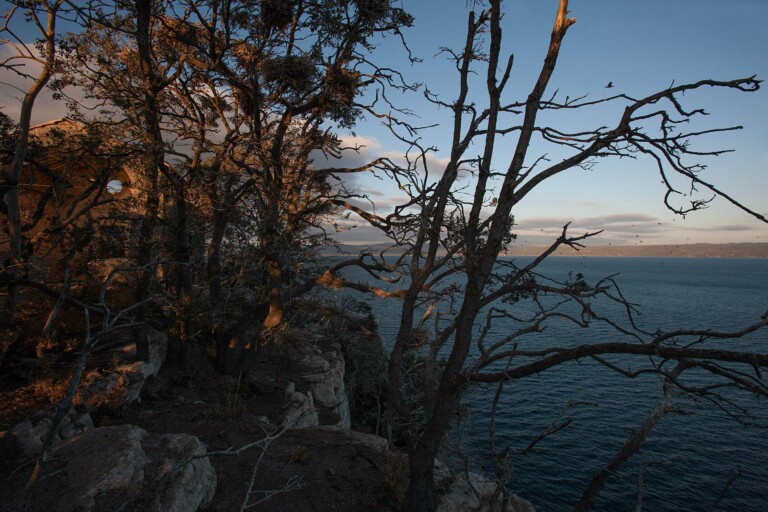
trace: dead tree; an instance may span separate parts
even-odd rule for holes
[[[750,93],[758,89],[760,82],[753,77],[724,81],[708,79],[675,86],[638,98],[622,94],[594,100],[546,95],[566,33],[576,20],[569,16],[567,0],[560,0],[546,57],[533,87],[524,100],[508,100],[505,93],[512,71],[512,57],[504,58],[501,43],[501,0],[491,0],[485,10],[470,13],[463,48],[444,50],[457,69],[459,94],[454,101],[445,101],[426,91],[427,98],[452,113],[453,128],[449,162],[435,180],[415,171],[431,150],[411,141],[410,176],[400,189],[409,192],[409,201],[387,217],[361,216],[387,233],[406,256],[397,260],[394,271],[406,276],[407,287],[392,293],[402,300],[402,318],[389,362],[390,405],[407,429],[410,460],[410,484],[402,511],[428,510],[432,504],[432,464],[466,387],[474,383],[497,383],[526,377],[584,357],[602,359],[605,354],[652,357],[651,370],[669,377],[675,386],[680,384],[665,367],[672,362],[710,368],[712,373],[740,388],[764,395],[766,389],[759,372],[747,378],[720,365],[735,363],[757,368],[768,363],[768,355],[678,345],[674,341],[683,336],[701,336],[701,341],[722,336],[738,337],[767,325],[764,317],[745,329],[729,333],[679,331],[658,336],[622,326],[598,311],[592,301],[599,296],[621,303],[631,320],[633,311],[610,279],[591,285],[578,278],[564,283],[546,279],[537,271],[540,264],[560,247],[576,247],[599,232],[570,236],[566,227],[550,247],[527,265],[500,264],[498,258],[514,236],[514,213],[517,206],[542,184],[611,157],[647,157],[656,166],[665,186],[664,204],[680,216],[705,207],[709,199],[694,199],[689,206],[676,203],[676,178],[723,198],[763,223],[766,219],[700,176],[701,165],[690,160],[722,152],[694,150],[691,143],[700,136],[738,128],[684,130],[685,124],[705,111],[685,108],[680,98],[687,92],[709,87]],[[585,327],[595,322],[604,322],[626,341],[530,351],[520,349],[516,341],[541,331],[554,318],[563,318]],[[541,111],[587,110],[597,105],[617,105],[617,118],[611,126],[573,133],[539,123]],[[537,308],[520,329],[499,338],[475,334],[480,315],[492,308],[488,321],[496,316],[517,315],[515,305],[527,301]],[[415,333],[434,320],[434,334],[420,349],[425,359],[419,400],[409,396],[407,354],[413,350]],[[556,163],[532,152],[534,138],[551,145],[566,155]],[[470,76],[485,68],[484,104],[479,104],[479,90],[470,95]],[[515,137],[512,156],[502,163],[497,151],[501,137]],[[585,496],[585,507],[600,484],[599,477]],[[576,313],[560,309],[566,303],[576,307]],[[410,133],[399,135],[403,141],[414,140]],[[542,297],[554,298],[555,306],[549,305]],[[478,155],[470,154],[472,146],[481,148]],[[512,361],[506,369],[497,367],[506,361]]]

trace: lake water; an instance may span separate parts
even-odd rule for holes
[[[596,470],[604,465],[661,398],[660,380],[654,376],[629,380],[594,362],[585,360],[506,385],[497,420],[497,447],[522,448],[553,423],[570,400],[590,403],[569,408],[563,417],[573,418],[572,425],[541,442],[530,455],[514,457],[514,475],[509,488],[533,502],[538,511],[571,510]],[[596,510],[634,510],[637,494],[639,469],[644,468],[643,510],[710,510],[733,472],[739,467],[742,475],[734,480],[720,503],[719,510],[762,512],[768,510],[768,429],[743,425],[709,403],[694,403],[681,397],[677,403],[694,413],[687,416],[668,414],[659,422],[642,449],[606,484],[596,504]],[[768,259],[601,258],[555,257],[542,264],[541,273],[564,279],[570,271],[583,273],[589,283],[614,273],[627,299],[641,306],[640,325],[647,330],[679,328],[734,330],[756,321],[768,308]],[[482,464],[487,452],[488,414],[495,388],[474,388],[463,400],[471,415],[451,433],[478,465]],[[582,329],[564,323],[551,325],[546,333],[520,342],[532,347],[618,340],[617,335],[604,327]],[[369,303],[378,319],[384,347],[391,347],[398,326],[400,303],[356,296]],[[731,393],[727,396],[756,416],[752,423],[768,424],[768,408],[765,401],[742,393]],[[764,351],[768,348],[768,329],[735,342],[739,348]],[[493,329],[499,336],[515,327],[500,320]]]

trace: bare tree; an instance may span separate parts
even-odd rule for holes
[[[500,383],[533,375],[588,356],[616,370],[603,355],[651,356],[650,366],[642,370],[662,374],[671,386],[684,387],[676,375],[691,367],[705,368],[730,386],[760,394],[767,392],[759,370],[748,376],[729,367],[730,362],[756,368],[768,364],[768,355],[703,348],[699,345],[712,338],[739,337],[764,327],[768,320],[758,318],[754,324],[729,333],[683,330],[661,334],[644,332],[633,325],[633,310],[611,278],[589,285],[580,275],[561,282],[541,275],[537,267],[561,246],[576,247],[599,232],[570,236],[567,224],[551,246],[531,262],[521,266],[497,260],[514,237],[514,209],[542,184],[604,158],[645,156],[654,162],[666,188],[664,202],[671,211],[683,215],[705,207],[709,199],[695,199],[687,206],[676,203],[675,177],[725,199],[764,223],[766,219],[700,176],[702,166],[690,160],[723,152],[694,150],[691,143],[700,136],[739,128],[684,130],[685,124],[705,111],[683,107],[681,95],[707,87],[752,93],[761,83],[753,77],[724,81],[707,79],[671,87],[638,99],[621,93],[597,100],[546,95],[567,30],[577,21],[569,16],[568,0],[560,0],[544,64],[524,101],[507,100],[505,93],[512,71],[513,57],[503,58],[501,39],[501,0],[490,0],[482,11],[469,13],[465,43],[459,50],[444,50],[458,71],[459,95],[450,103],[426,91],[427,98],[452,112],[453,126],[449,161],[440,177],[431,181],[416,170],[431,149],[412,141],[406,182],[401,189],[410,193],[408,202],[386,217],[362,216],[388,234],[405,255],[393,263],[379,257],[372,266],[407,276],[405,287],[393,293],[402,299],[402,318],[389,361],[390,405],[407,429],[411,482],[401,510],[427,510],[431,507],[433,462],[466,387],[474,383]],[[597,322],[610,326],[624,341],[530,350],[520,349],[517,341],[543,331],[556,318],[584,327]],[[584,109],[605,104],[622,106],[614,125],[573,133],[539,123],[539,113]],[[629,457],[645,437],[633,437],[586,492],[580,509],[588,509],[607,474]],[[598,297],[619,304],[631,322],[627,328],[596,310]],[[531,154],[534,140],[559,149],[566,156],[556,162]],[[490,324],[502,316],[522,327],[494,340]],[[470,76],[485,68],[484,104],[479,104],[478,91],[470,97]],[[501,136],[517,138],[509,161],[500,163],[496,150]],[[416,385],[409,384],[411,366],[405,363],[416,349],[424,359]],[[662,405],[641,429],[647,432],[670,406]],[[421,340],[427,322],[434,323],[434,334]],[[533,314],[522,314],[519,304],[532,304]],[[486,315],[486,327],[476,335],[481,315]],[[401,140],[413,140],[412,134],[403,130]],[[478,155],[470,154],[472,146],[482,148]],[[687,390],[707,394],[708,389]],[[675,371],[666,367],[676,361]]]

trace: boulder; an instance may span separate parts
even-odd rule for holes
[[[186,461],[193,457],[199,457],[205,455],[207,451],[206,446],[196,437],[185,434],[167,434],[160,437],[159,444],[161,461],[153,477],[154,481],[166,481],[164,487],[156,493],[147,512],[174,512],[195,511],[199,508],[210,503],[215,493],[217,482],[217,476],[208,458],[197,458],[177,469],[181,461]]]
[[[439,459],[435,459],[433,470],[433,483],[438,494],[442,494],[446,493],[453,483],[455,479],[454,473],[444,464]]]
[[[160,370],[167,356],[168,344],[168,338],[166,333],[150,328],[147,335],[149,347],[149,360],[143,365],[142,370],[145,377],[156,376]]]
[[[37,457],[41,452],[44,441],[51,427],[56,411],[56,405],[49,405],[40,410],[24,421],[15,426],[3,435],[4,439],[15,444],[21,455],[25,458]],[[93,428],[92,419],[88,413],[79,412],[70,408],[54,435],[53,447],[63,441]]]
[[[119,490],[128,494],[141,489],[146,477],[144,469],[151,461],[142,448],[141,443],[147,431],[131,425],[96,428],[71,440],[57,451],[54,456],[55,463],[63,464],[63,473],[56,474],[54,478],[65,475],[66,489],[62,497],[57,501],[56,510],[63,512],[86,511],[96,510],[96,496],[107,492]]]
[[[131,424],[93,429],[67,441],[54,453],[51,466],[57,469],[45,478],[44,487],[61,490],[54,509],[61,512],[86,512],[115,509],[129,499],[135,504],[129,510],[184,512],[193,512],[211,502],[216,489],[216,473],[208,458],[204,457],[207,448],[196,437],[185,434],[150,435],[144,430]]]

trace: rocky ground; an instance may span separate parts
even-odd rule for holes
[[[407,487],[407,457],[390,449],[386,438],[353,430],[350,409],[350,374],[360,368],[350,368],[348,349],[340,341],[317,331],[295,330],[289,351],[283,343],[262,347],[249,374],[238,379],[217,374],[204,357],[194,362],[196,371],[188,376],[163,366],[165,336],[157,332],[150,363],[129,363],[130,356],[112,357],[110,366],[89,370],[69,412],[56,434],[56,447],[34,490],[31,510],[56,512],[133,510],[160,511],[322,511],[395,510]],[[60,370],[60,381],[50,377],[43,386],[39,381],[0,394],[1,450],[0,510],[14,510],[31,473],[55,408],[50,403],[64,392],[66,368]],[[488,494],[494,487],[477,475],[470,477],[471,485],[441,467],[436,477],[443,494],[439,510],[469,510],[479,505],[475,490]],[[516,510],[532,510],[526,502],[518,501]],[[358,396],[353,405],[363,403]]]

